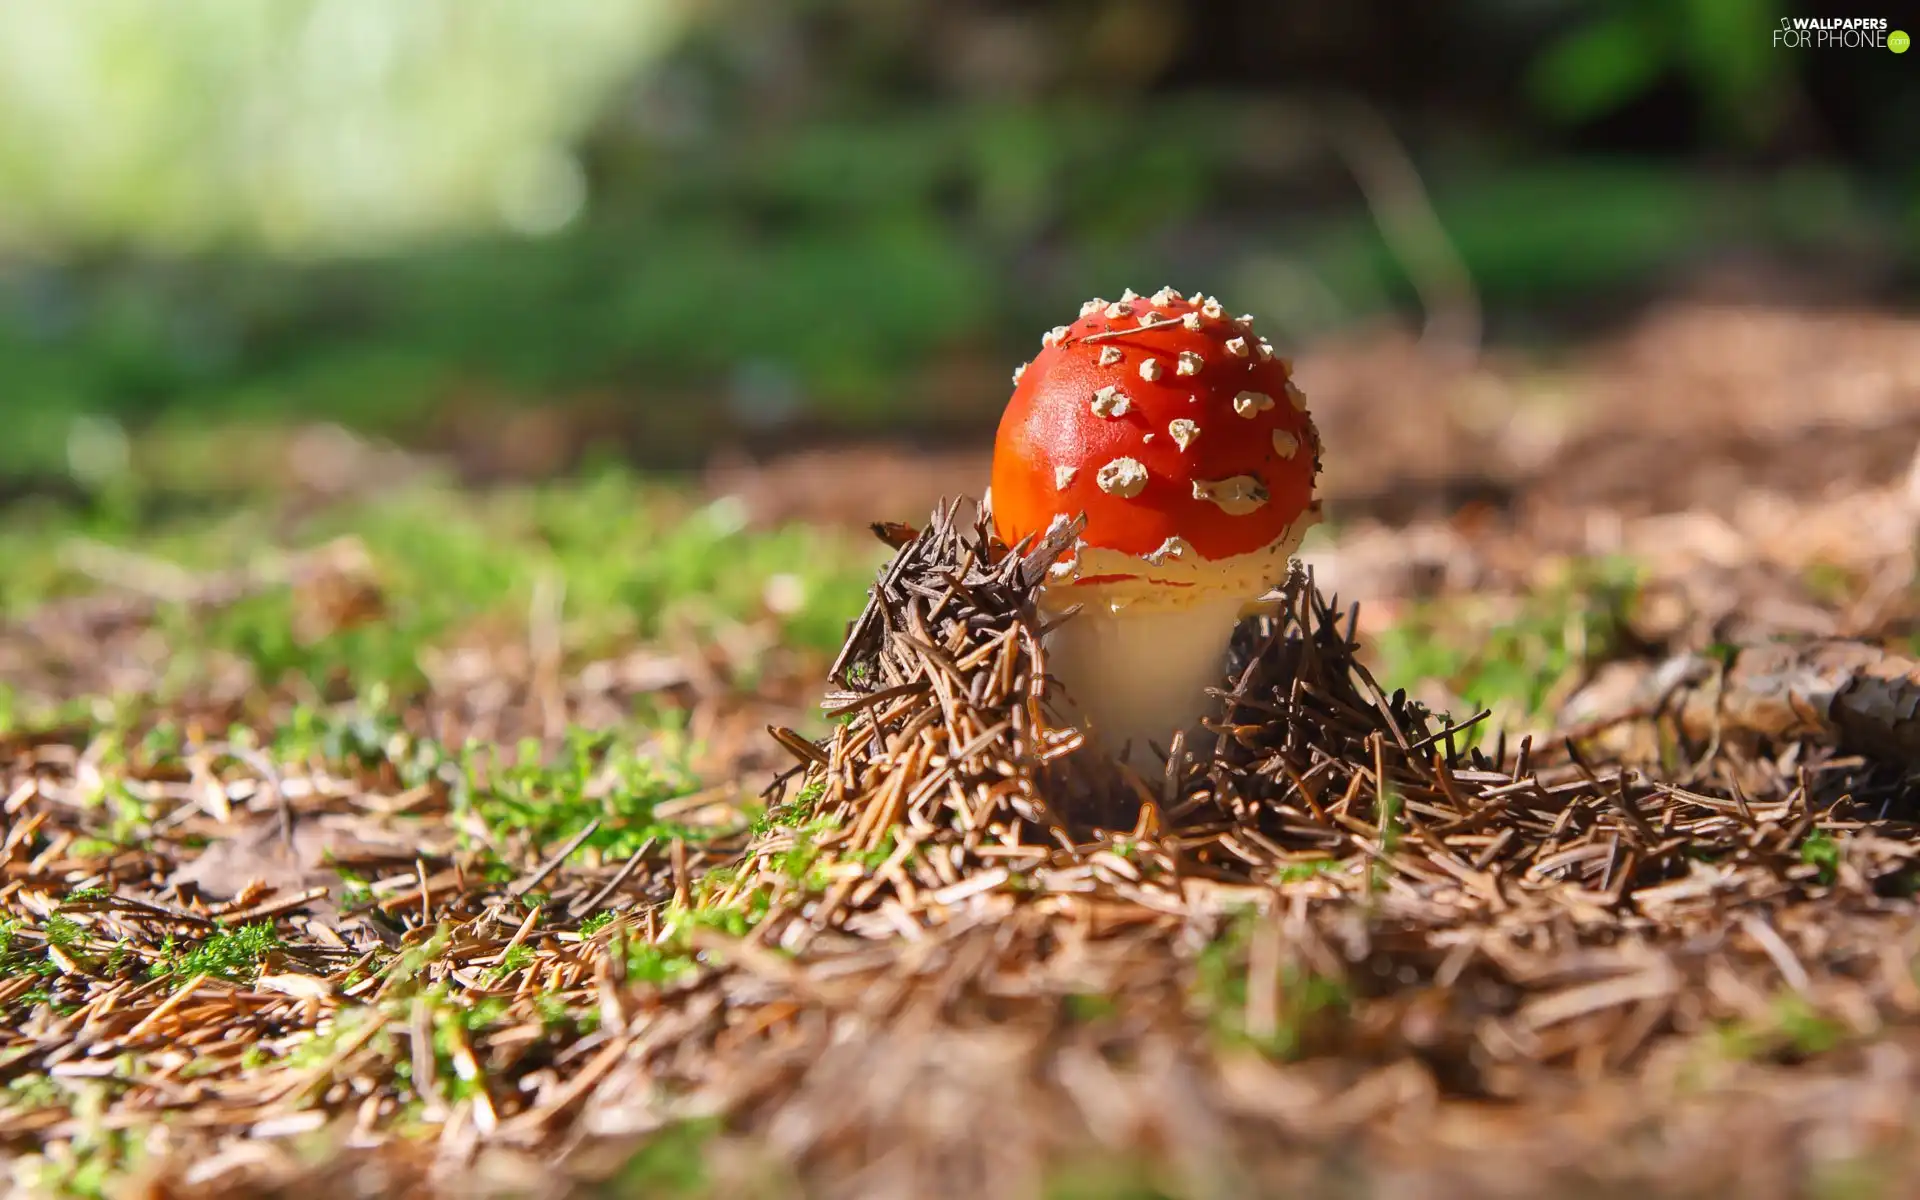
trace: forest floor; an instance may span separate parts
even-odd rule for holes
[[[1028,700],[1034,664],[1022,564],[928,513],[983,486],[991,431],[949,450],[834,445],[664,481],[611,469],[542,484],[459,485],[459,466],[326,430],[214,432],[161,445],[75,435],[75,496],[14,499],[0,526],[0,1138],[21,1194],[180,1196],[916,1195],[1901,1196],[1920,1188],[1920,831],[1914,808],[1920,639],[1920,322],[1883,314],[1674,306],[1550,361],[1492,353],[1468,365],[1386,331],[1321,348],[1297,364],[1326,443],[1328,526],[1311,537],[1286,617],[1250,626],[1212,751],[1128,779],[1092,778]],[[839,683],[827,671],[884,566],[873,600],[908,636],[858,627]],[[864,528],[876,520],[926,531],[897,555]]]

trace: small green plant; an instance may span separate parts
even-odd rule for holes
[[[18,919],[0,920],[0,978],[13,978],[25,975],[48,979],[59,974],[59,968],[44,951],[37,951],[22,944],[22,935],[29,932]],[[42,983],[18,995],[4,1008],[23,1011],[51,1001],[52,995],[47,984]]]
[[[82,953],[85,935],[85,929],[71,918],[56,912],[45,920],[42,932],[48,944],[70,953]]]
[[[140,1163],[145,1146],[133,1130],[89,1130],[72,1140],[58,1156],[46,1155],[16,1165],[16,1178],[26,1180],[34,1193],[80,1198],[84,1200],[103,1200],[117,1194],[116,1183]]]
[[[11,977],[21,972],[34,970],[39,957],[24,952],[16,944],[23,927],[22,922],[16,918],[0,920],[0,978]]]
[[[755,835],[765,835],[777,828],[799,828],[811,823],[816,808],[825,791],[826,781],[823,776],[808,781],[797,796],[789,803],[772,806],[753,820],[752,831]]]
[[[1094,1023],[1113,1019],[1120,1011],[1117,1003],[1112,997],[1087,993],[1075,993],[1067,996],[1065,1002],[1066,1011],[1072,1020],[1082,1023]]]
[[[1817,1163],[1813,1167],[1806,1194],[1814,1200],[1891,1200],[1906,1193],[1900,1183],[1905,1177],[1889,1152]]]
[[[429,936],[404,950],[386,963],[383,973],[391,985],[408,984],[444,955],[453,940],[453,929],[443,921]]]
[[[1275,882],[1281,884],[1298,883],[1338,873],[1344,867],[1340,861],[1328,858],[1291,861],[1281,866],[1275,873]]]
[[[773,856],[773,865],[789,880],[806,891],[815,892],[823,890],[828,884],[817,839],[834,826],[829,818],[819,818],[792,828],[792,845]]]
[[[490,984],[497,985],[508,978],[532,966],[535,960],[534,949],[524,944],[513,947],[504,952],[499,963],[490,970],[487,977]]]
[[[283,1054],[280,1061],[283,1067],[297,1070],[315,1066],[330,1059],[346,1040],[356,1035],[364,1028],[367,1021],[378,1019],[378,1009],[361,1005],[343,1008],[313,1034],[295,1044]]]
[[[1346,984],[1311,971],[1292,961],[1281,963],[1275,980],[1277,1004],[1273,1030],[1264,1032],[1247,1029],[1246,1012],[1250,991],[1248,946],[1257,917],[1245,912],[1229,920],[1221,932],[1198,954],[1194,968],[1194,994],[1218,1033],[1228,1041],[1250,1045],[1269,1056],[1284,1060],[1298,1058],[1307,1048],[1313,1035],[1330,1021],[1343,1017],[1352,1004]]]
[[[202,975],[248,984],[258,976],[266,956],[283,945],[269,923],[245,924],[235,931],[221,928],[201,942],[182,949],[171,936],[165,942],[157,959],[148,969],[152,978],[190,979]]]
[[[1802,573],[1802,580],[1808,590],[1818,602],[1824,605],[1839,606],[1846,603],[1858,593],[1858,586],[1852,574],[1845,567],[1822,561],[1809,564]]]
[[[73,857],[81,860],[110,857],[126,849],[126,844],[109,838],[94,836],[82,836],[74,839],[68,846],[68,852]]]
[[[1797,994],[1788,994],[1781,997],[1775,1004],[1774,1022],[1793,1055],[1803,1057],[1825,1053],[1837,1047],[1845,1037],[1843,1026],[1818,1012],[1811,1004]]]
[[[1378,824],[1382,854],[1392,854],[1397,848],[1405,832],[1402,814],[1403,802],[1397,791],[1390,785],[1381,792],[1378,807]]]
[[[1044,1193],[1045,1200],[1171,1200],[1175,1193],[1164,1190],[1154,1182],[1156,1164],[1148,1157],[1127,1155],[1116,1159],[1089,1160],[1070,1163],[1050,1174]]]
[[[688,977],[697,969],[697,961],[691,953],[681,948],[648,943],[629,944],[625,959],[625,969],[629,979],[662,987],[668,986]]]
[[[455,790],[455,806],[475,813],[498,841],[521,835],[542,846],[572,838],[597,820],[600,825],[584,844],[611,856],[626,856],[648,842],[676,838],[693,841],[712,836],[712,830],[692,829],[655,819],[654,810],[660,803],[694,792],[699,784],[687,765],[686,751],[672,760],[619,743],[611,732],[571,729],[551,756],[536,743],[523,744],[509,760],[490,748],[470,748],[464,755],[468,786]]]
[[[4,1088],[5,1108],[17,1110],[41,1109],[62,1106],[69,1102],[69,1094],[59,1081],[46,1074],[31,1073],[19,1076],[9,1081]]]
[[[1815,830],[1803,840],[1800,851],[1801,862],[1817,868],[1819,882],[1824,885],[1832,885],[1838,877],[1838,870],[1843,857],[1843,848],[1840,841],[1824,830]]]
[[[1715,1029],[1714,1046],[1720,1056],[1733,1062],[1780,1058],[1797,1059],[1823,1054],[1836,1048],[1845,1040],[1845,1030],[1841,1025],[1821,1013],[1799,993],[1787,992],[1775,998],[1765,1016],[1757,1019],[1724,1022]]]
[[[710,1143],[721,1134],[720,1122],[710,1119],[697,1119],[672,1124],[654,1134],[609,1184],[605,1194],[624,1197],[634,1196],[688,1198],[710,1194],[710,1183],[707,1159]]]

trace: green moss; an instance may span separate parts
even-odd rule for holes
[[[601,1190],[602,1195],[621,1198],[662,1197],[687,1198],[712,1194],[708,1160],[711,1143],[722,1133],[718,1121],[703,1119],[675,1123],[653,1134],[645,1144]]]
[[[186,980],[202,975],[249,984],[259,975],[265,957],[284,945],[269,923],[252,923],[233,930],[222,928],[204,940],[182,948],[170,936],[163,946],[158,960],[149,967],[150,977]]]
[[[532,947],[522,944],[513,947],[504,952],[500,962],[489,972],[489,981],[495,984],[533,965],[535,957]]]
[[[1383,682],[1408,688],[1423,679],[1435,679],[1473,706],[1494,708],[1521,718],[1543,717],[1549,701],[1575,671],[1615,655],[1639,590],[1639,568],[1625,559],[1576,560],[1560,582],[1525,598],[1516,612],[1494,616],[1483,601],[1470,597],[1423,603],[1379,636],[1377,646]]]
[[[798,795],[789,803],[774,805],[754,818],[752,830],[755,835],[764,835],[777,828],[801,828],[811,821],[818,803],[825,793],[826,781],[824,777],[815,777],[807,782]]]
[[[1803,840],[1800,851],[1801,862],[1817,867],[1819,881],[1824,885],[1831,885],[1836,881],[1840,864],[1843,858],[1843,848],[1840,842],[1825,830],[1815,830]]]
[[[109,515],[81,506],[36,506],[0,511],[0,555],[10,566],[0,585],[0,615],[21,615],[51,600],[95,589],[64,550],[79,537],[198,572],[244,568],[266,556],[350,538],[364,549],[380,595],[379,618],[330,628],[300,621],[302,601],[288,589],[265,581],[258,592],[214,609],[163,606],[155,619],[171,653],[157,695],[131,701],[142,712],[197,685],[223,657],[244,659],[268,685],[295,678],[313,689],[406,698],[424,688],[424,652],[489,629],[523,630],[537,591],[557,602],[564,647],[571,656],[608,653],[671,630],[702,633],[744,620],[770,622],[781,643],[823,654],[837,646],[883,552],[876,544],[833,531],[801,526],[752,530],[737,498],[701,503],[685,491],[618,468],[568,481],[472,496],[426,482],[317,510],[296,520],[276,520],[270,502],[228,513],[144,503]],[[0,728],[50,719],[43,706],[8,690],[0,699]],[[771,609],[767,598],[776,580],[782,602]]]
[[[455,809],[472,813],[484,823],[496,841],[526,836],[539,846],[564,841],[598,820],[600,826],[583,844],[611,856],[628,856],[647,842],[678,838],[693,842],[713,833],[657,820],[653,812],[660,803],[695,792],[700,784],[685,763],[690,747],[659,747],[645,753],[609,732],[571,729],[551,754],[536,743],[524,743],[511,758],[492,747],[470,747],[459,756],[463,786],[454,788]],[[663,759],[661,750],[677,754]]]
[[[1156,1183],[1154,1166],[1150,1161],[1129,1156],[1120,1160],[1074,1162],[1050,1173],[1043,1195],[1047,1200],[1169,1200],[1181,1193],[1165,1190]]]
[[[1257,916],[1245,913],[1228,920],[1219,934],[1200,951],[1193,966],[1192,995],[1217,1034],[1230,1044],[1248,1045],[1269,1056],[1285,1060],[1297,1059],[1309,1050],[1313,1036],[1328,1023],[1340,1019],[1351,1009],[1352,998],[1345,984],[1288,962],[1279,965],[1276,994],[1278,1002],[1274,1030],[1264,1034],[1246,1029],[1245,1012],[1251,984],[1248,948]]]
[[[1800,1059],[1828,1053],[1846,1040],[1845,1028],[1820,1012],[1799,993],[1786,992],[1776,997],[1765,1016],[1750,1020],[1724,1022],[1715,1027],[1712,1044],[1718,1057],[1734,1061]]]
[[[1113,998],[1096,994],[1077,993],[1066,996],[1065,1009],[1071,1020],[1082,1023],[1095,1023],[1110,1020],[1119,1014],[1119,1006]]]
[[[1275,872],[1275,882],[1282,884],[1296,883],[1338,873],[1344,869],[1344,864],[1335,859],[1309,859],[1286,863]]]

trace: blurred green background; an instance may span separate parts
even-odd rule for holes
[[[121,461],[127,440],[239,425],[332,422],[455,455],[474,473],[548,473],[598,455],[690,466],[719,446],[765,447],[881,430],[926,436],[992,419],[1035,335],[1096,291],[1204,284],[1298,344],[1384,316],[1463,321],[1495,341],[1544,342],[1594,327],[1702,273],[1735,267],[1758,288],[1904,304],[1920,282],[1920,55],[1774,48],[1769,33],[1790,10],[1769,0],[1474,0],[1453,4],[1126,0],[919,4],[881,0],[63,0],[0,11],[0,494],[85,486]]]

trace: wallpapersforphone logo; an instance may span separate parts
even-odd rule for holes
[[[1905,52],[1910,44],[1909,35],[1903,31],[1891,29],[1889,19],[1882,17],[1782,17],[1778,28],[1772,31],[1773,45],[1777,48],[1802,49],[1890,49],[1896,54]]]

